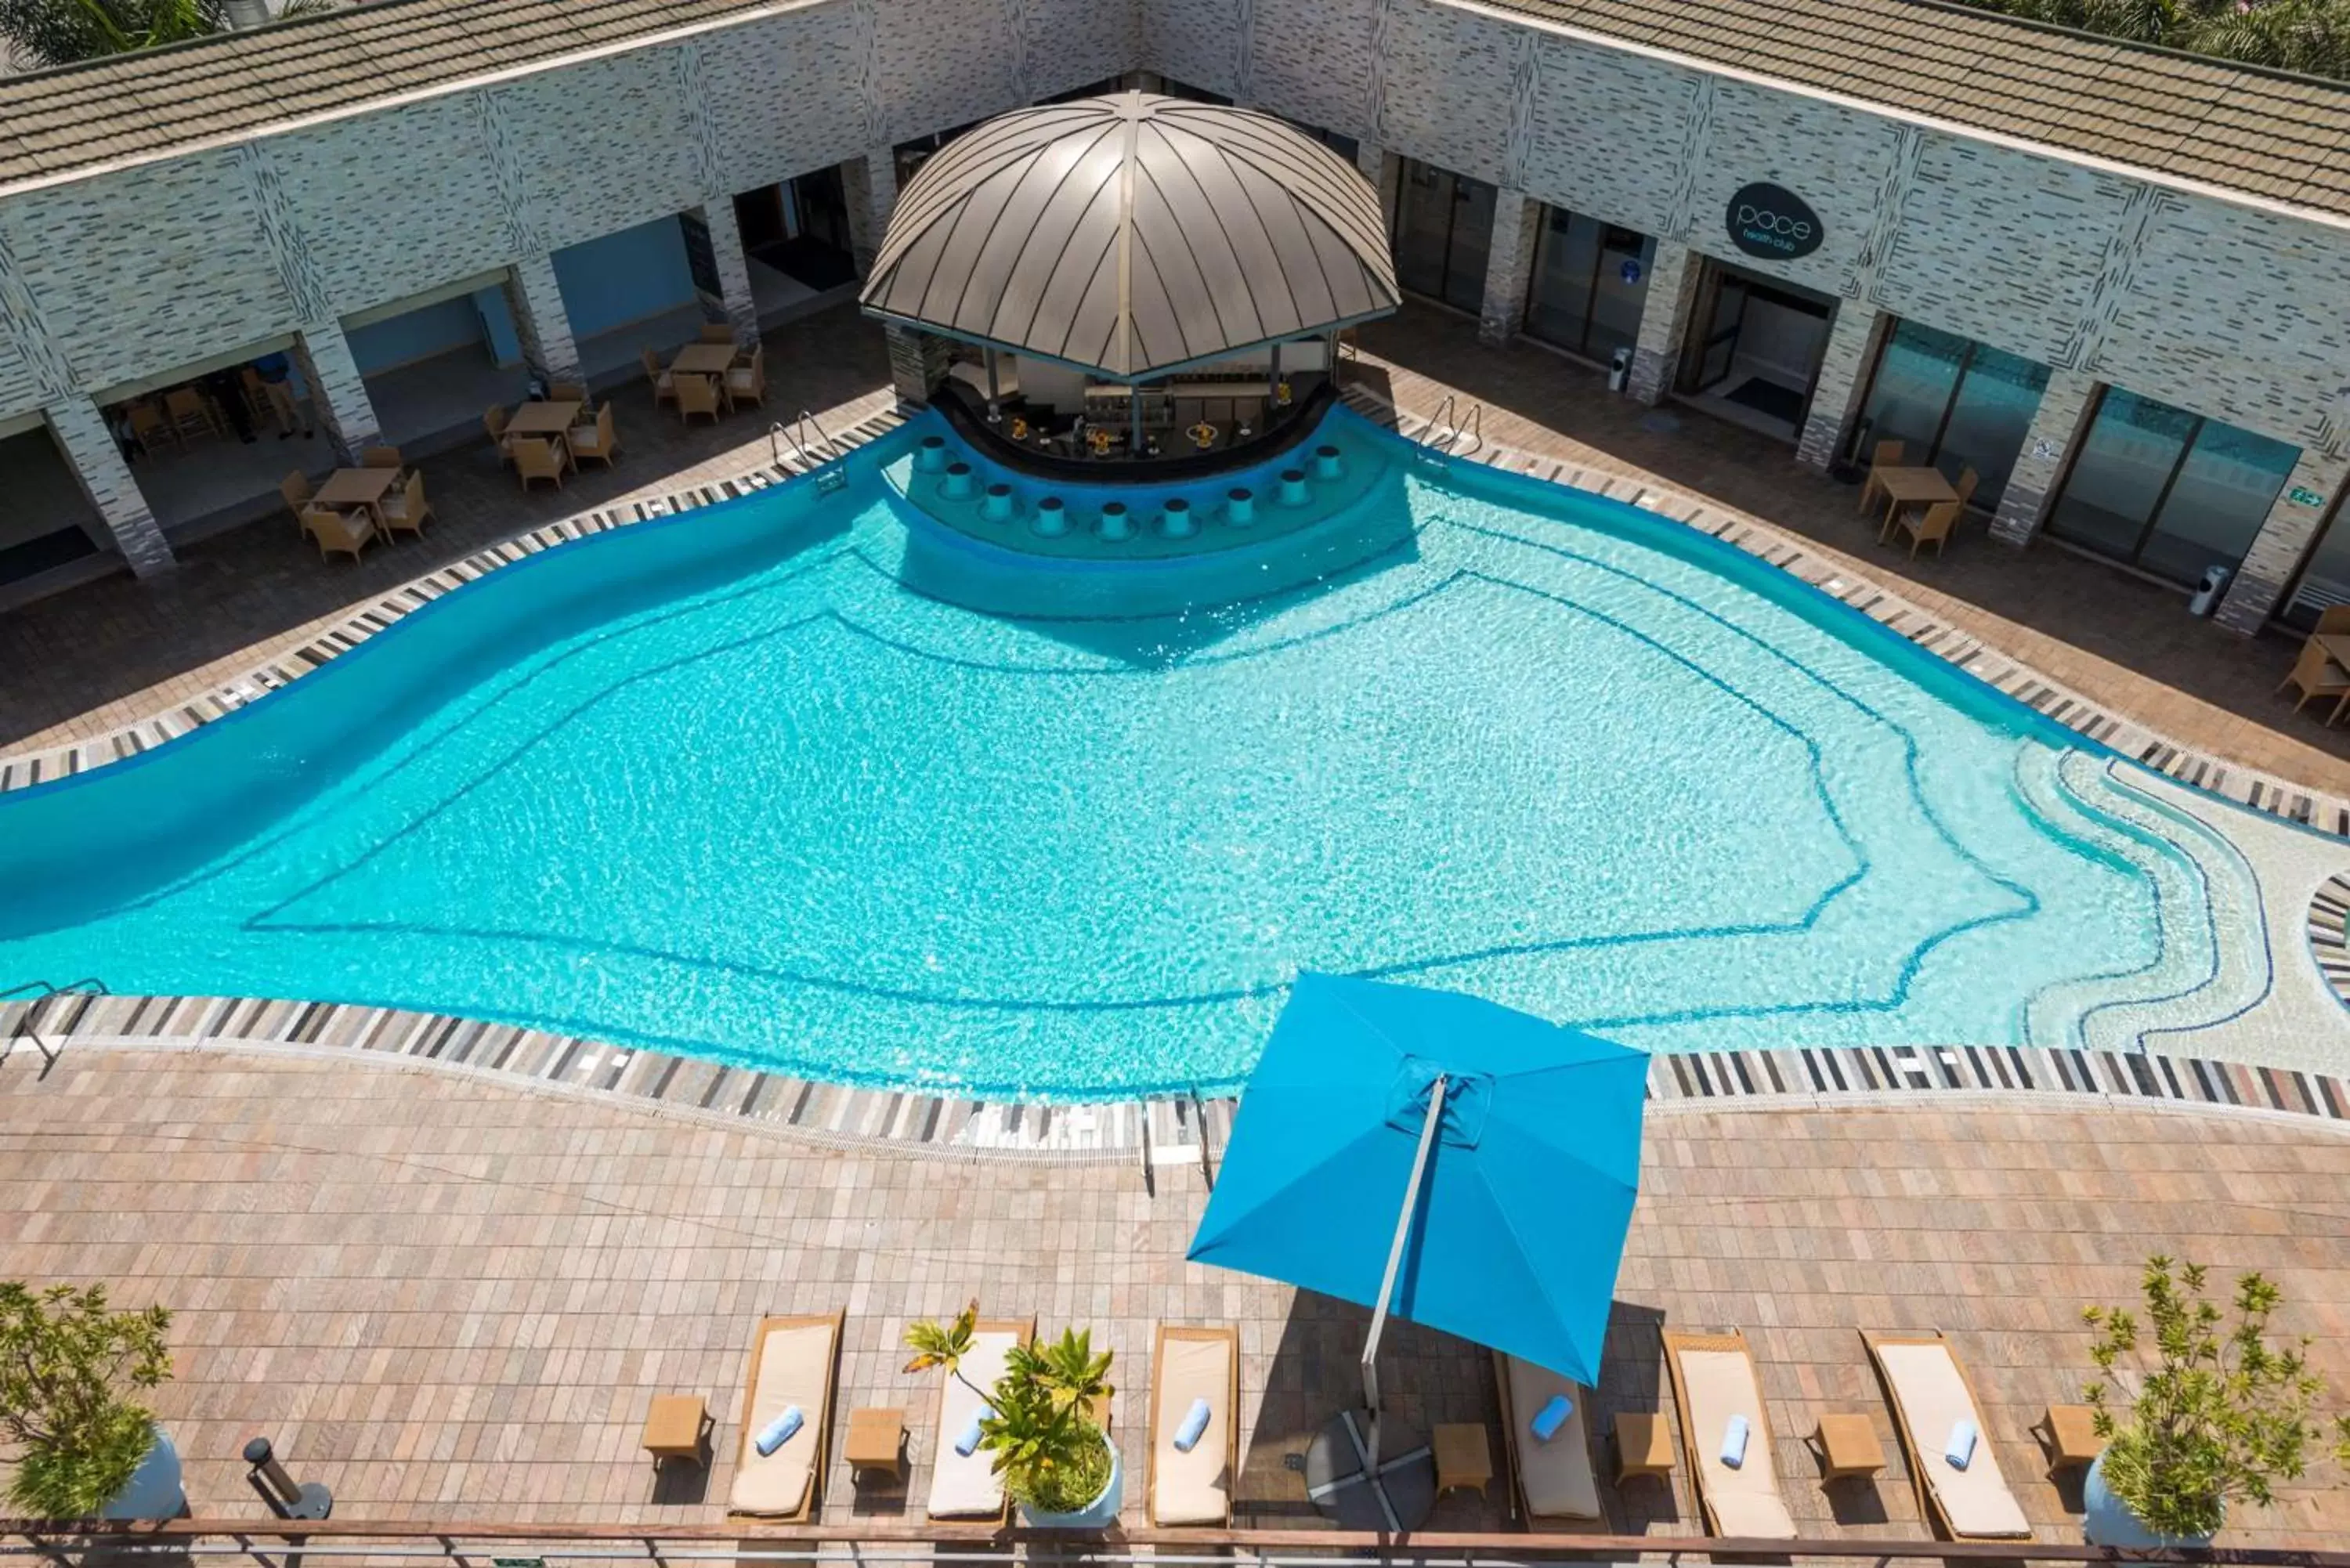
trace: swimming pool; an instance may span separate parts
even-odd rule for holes
[[[1043,561],[943,525],[927,512],[910,454],[932,417],[846,461],[839,485],[804,483],[546,553],[444,598],[283,692],[143,757],[0,800],[0,977],[96,973],[118,992],[270,996],[399,1005],[643,1044],[832,1079],[1071,1098],[1230,1085],[1243,1075],[1301,967],[1464,989],[1657,1050],[1787,1044],[2108,1043],[2239,1012],[2257,997],[2267,950],[2227,841],[2134,784],[2129,767],[1790,578],[1693,531],[1626,505],[1472,465],[1428,463],[1399,439],[1336,412],[1322,432],[1346,452],[1352,487],[1315,524],[1180,562]]]

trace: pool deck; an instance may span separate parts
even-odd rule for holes
[[[1181,1261],[1205,1193],[1196,1165],[1069,1168],[827,1149],[769,1128],[709,1127],[624,1106],[493,1086],[439,1067],[73,1047],[45,1077],[25,1050],[0,1069],[0,1277],[107,1282],[119,1303],[172,1306],[177,1376],[154,1400],[182,1451],[198,1514],[251,1513],[238,1447],[266,1433],[297,1476],[332,1486],[338,1518],[718,1521],[731,1477],[749,1330],[762,1314],[847,1311],[838,1406],[901,1405],[911,1413],[913,1478],[907,1493],[858,1494],[835,1456],[825,1479],[825,1521],[918,1519],[934,1443],[935,1382],[900,1372],[903,1324],[979,1298],[987,1314],[1087,1324],[1119,1357],[1114,1430],[1127,1449],[1128,1521],[1140,1519],[1149,1335],[1157,1321],[1237,1324],[1243,1344],[1243,1524],[1310,1524],[1299,1478],[1283,1463],[1353,1384],[1362,1311]],[[1825,1109],[1656,1105],[1594,1419],[1673,1406],[1658,1366],[1658,1327],[1745,1330],[1759,1362],[1783,1494],[1806,1533],[1926,1533],[1858,1330],[1942,1328],[1984,1400],[1991,1447],[2043,1542],[2078,1541],[2077,1493],[2047,1481],[2030,1428],[2048,1403],[2074,1401],[2088,1366],[2079,1306],[2130,1300],[2142,1259],[2157,1251],[2276,1279],[2289,1303],[2278,1328],[2314,1335],[2313,1364],[2350,1389],[2349,1132],[2333,1123],[2241,1111],[2125,1108],[1990,1100]],[[1450,1337],[1399,1324],[1383,1366],[1392,1406],[1414,1421],[1496,1421],[1484,1354]],[[2263,1513],[2238,1512],[2222,1543],[2324,1545],[2350,1533],[2350,1490],[2328,1461]],[[718,1417],[714,1469],[655,1479],[635,1442],[652,1396],[699,1393]],[[1824,1490],[1805,1438],[1825,1410],[1866,1413],[1892,1462],[1876,1483]],[[1700,1531],[1684,1469],[1671,1482],[1602,1486],[1610,1530],[1666,1534]],[[1447,1498],[1431,1528],[1508,1528],[1499,1488]]]
[[[2272,692],[2295,652],[2282,638],[2239,639],[2181,613],[2178,593],[2045,544],[2022,553],[1993,545],[1972,522],[1954,538],[1947,561],[1878,548],[1852,508],[1852,491],[1796,467],[1787,448],[1689,410],[1648,410],[1606,393],[1599,372],[1526,342],[1496,351],[1475,343],[1473,321],[1417,303],[1398,317],[1365,329],[1364,385],[1410,412],[1430,414],[1450,391],[1485,405],[1488,439],[1591,470],[1693,494],[1719,510],[1773,525],[2013,659],[2178,743],[2334,796],[2350,796],[2350,727],[2329,730]],[[577,514],[742,473],[768,462],[765,421],[751,414],[687,431],[635,380],[612,390],[625,451],[615,474],[592,471],[525,498],[484,442],[460,448],[422,463],[440,519],[427,538],[370,552],[361,564],[321,563],[270,519],[190,546],[181,569],[156,582],[108,578],[0,616],[0,758],[75,744],[178,706],[306,643],[381,593],[499,540]],[[849,310],[837,308],[770,333],[771,414],[815,407],[827,429],[840,431],[890,405],[879,331]]]

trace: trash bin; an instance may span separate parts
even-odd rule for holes
[[[2231,567],[2215,564],[2207,569],[2201,577],[2199,586],[2190,600],[2189,607],[2190,615],[2208,618],[2215,610],[2231,576]]]
[[[1607,383],[1610,392],[1622,393],[1627,389],[1633,352],[1629,347],[1618,347],[1611,355]]]

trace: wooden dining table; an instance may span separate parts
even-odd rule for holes
[[[577,421],[584,405],[575,400],[529,401],[520,404],[505,427],[504,437],[524,436],[548,440],[554,447],[559,462],[567,466],[576,466],[568,447],[567,433]]]
[[[383,524],[382,500],[402,476],[397,469],[364,467],[337,469],[319,487],[311,499],[314,504],[338,511],[357,508],[366,510],[379,528]]]
[[[703,375],[723,377],[732,366],[738,351],[734,345],[695,343],[680,349],[669,367],[673,373]]]
[[[1887,499],[1884,526],[1889,528],[1893,519],[1904,507],[1929,505],[1959,500],[1957,491],[1939,471],[1933,467],[1880,466],[1872,471],[1872,480]]]

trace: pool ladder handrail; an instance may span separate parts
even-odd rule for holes
[[[57,997],[74,995],[92,996],[111,994],[105,983],[93,976],[60,983],[37,979],[0,992],[0,1002],[26,1001],[26,1008],[5,1042],[0,1044],[0,1064],[5,1064],[19,1042],[29,1040],[45,1061],[41,1075],[44,1078],[60,1055],[61,1048],[51,1046],[38,1033],[38,1023],[47,1006]]]
[[[776,466],[783,466],[779,443],[787,441],[803,464],[811,469],[821,465],[823,460],[816,456],[805,439],[806,433],[812,430],[820,446],[832,446],[831,439],[813,412],[804,408],[788,425],[781,421],[771,423],[771,455]]]
[[[1459,414],[1459,394],[1448,392],[1420,432],[1419,444],[1430,453],[1444,456],[1468,456],[1481,449],[1483,443],[1482,402],[1471,402],[1465,416]]]

